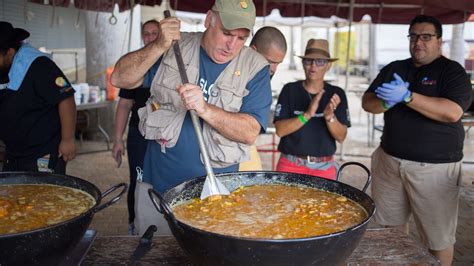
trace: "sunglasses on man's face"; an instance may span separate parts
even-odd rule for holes
[[[308,59],[306,58],[302,60],[303,65],[308,66],[314,64],[319,67],[324,66],[327,64],[328,64],[329,60],[325,59]]]

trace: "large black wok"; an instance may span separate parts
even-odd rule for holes
[[[276,240],[266,239],[254,239],[217,234],[201,230],[183,223],[175,219],[171,207],[191,198],[199,198],[205,178],[201,177],[183,183],[165,192],[163,196],[150,188],[149,193],[155,206],[159,212],[163,213],[174,236],[180,245],[191,257],[194,263],[206,265],[308,265],[312,264],[323,265],[337,265],[343,263],[350,255],[357,246],[365,231],[367,226],[375,211],[375,206],[373,201],[365,192],[370,182],[370,171],[360,163],[350,162],[341,166],[337,180],[343,168],[349,165],[357,165],[363,168],[368,174],[368,179],[362,191],[343,183],[307,175],[279,172],[243,172],[215,175],[231,191],[241,186],[247,186],[257,184],[276,184],[299,185],[317,188],[342,195],[355,201],[367,211],[368,216],[363,222],[344,231],[331,234],[305,238]]]
[[[93,184],[85,180],[72,176],[43,173],[17,172],[0,172],[0,185],[11,184],[51,184],[69,187],[79,189],[89,194],[96,200],[96,204],[86,212],[76,217],[58,224],[31,231],[20,233],[0,235],[0,265],[38,264],[49,265],[53,265],[58,263],[62,260],[65,253],[76,245],[83,236],[89,225],[95,213],[109,206],[119,200],[122,194],[126,192],[127,186],[124,182],[112,187],[103,193]],[[123,187],[119,194],[104,204],[100,205],[102,198],[121,187]]]

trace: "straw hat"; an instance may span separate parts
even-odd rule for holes
[[[298,56],[301,58],[306,59],[304,58],[313,59],[326,59],[331,62],[338,60],[338,58],[331,58],[329,51],[329,45],[327,40],[321,39],[310,39],[307,43],[304,56]]]

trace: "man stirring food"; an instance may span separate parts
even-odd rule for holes
[[[244,45],[252,30],[255,22],[255,7],[252,1],[240,0],[217,0],[212,8],[207,12],[204,33],[180,33],[180,20],[174,17],[166,18],[160,21],[161,35],[155,42],[137,51],[127,54],[117,62],[111,81],[115,86],[132,89],[142,82],[144,75],[155,62],[161,60],[157,73],[152,83],[151,94],[146,107],[139,110],[140,118],[140,130],[148,141],[144,164],[143,180],[153,185],[154,189],[162,193],[182,182],[197,177],[207,175],[201,158],[198,143],[188,110],[194,110],[199,117],[202,125],[204,141],[208,149],[211,164],[215,173],[230,172],[237,171],[239,162],[249,159],[249,147],[266,127],[271,103],[270,73],[268,64],[264,57]],[[187,75],[192,83],[188,84],[180,84],[179,72],[171,46],[173,41],[178,41],[186,68]]]

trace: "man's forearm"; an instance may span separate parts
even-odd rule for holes
[[[377,114],[387,111],[387,109],[382,106],[382,104],[381,99],[377,98],[376,93],[367,92],[363,94],[362,102],[362,106],[365,111],[370,113]]]
[[[143,82],[144,77],[147,72],[165,51],[154,43],[150,43],[150,44],[136,51],[127,54],[121,57],[114,67],[114,70],[111,76],[111,82],[114,86],[127,89],[133,89],[139,87]]]
[[[448,99],[444,98],[435,97],[431,97],[416,93],[413,93],[413,98],[412,102],[407,105],[409,107],[420,113],[426,117],[441,122],[453,123],[459,121],[463,114],[462,108],[456,103]]]
[[[70,140],[74,138],[76,118],[76,107],[74,99],[74,97],[69,97],[60,102],[58,107],[61,125],[61,139],[66,140]]]
[[[226,137],[234,141],[249,144],[253,144],[256,140],[257,136],[259,135],[261,126],[260,125],[255,118],[248,114],[242,113],[236,113],[228,112],[222,109],[212,105],[208,105],[210,109],[205,114],[201,116],[202,119],[221,134]]]
[[[297,131],[303,127],[304,125],[302,122],[299,117],[292,117],[294,118],[283,119],[276,122],[275,121],[276,134],[281,138],[291,134]],[[306,117],[304,118],[308,120]]]

